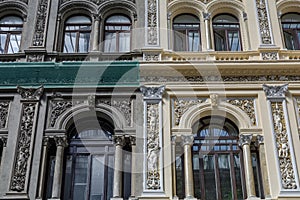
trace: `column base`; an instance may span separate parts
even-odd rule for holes
[[[261,198],[254,196],[250,196],[252,197],[248,197],[247,200],[261,200]]]
[[[171,199],[174,200],[179,200],[178,196],[175,196]]]
[[[123,198],[121,197],[114,197],[110,198],[110,200],[123,200]]]
[[[138,200],[138,198],[133,196],[130,196],[128,200]]]
[[[184,200],[196,200],[198,199],[192,196],[188,196],[190,197],[185,197]]]

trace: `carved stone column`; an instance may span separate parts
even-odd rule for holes
[[[148,87],[142,86],[140,89],[143,94],[144,98],[144,134],[145,142],[144,151],[145,155],[144,160],[144,169],[145,177],[143,188],[143,194],[150,193],[155,193],[155,195],[164,195],[163,180],[163,165],[162,142],[162,96],[165,88],[164,86],[158,87]]]
[[[96,51],[98,50],[99,42],[99,32],[100,26],[99,28],[100,20],[100,16],[96,14],[94,14],[94,35],[93,42],[92,51]]]
[[[260,135],[258,135],[256,139],[255,145],[259,148],[259,154],[260,162],[262,177],[263,186],[264,190],[265,198],[271,198],[270,191],[269,181],[267,171],[266,160],[265,153],[264,140],[264,136]]]
[[[288,114],[286,102],[285,95],[288,89],[288,84],[278,86],[273,86],[263,85],[263,89],[267,97],[268,104],[268,108],[270,112],[270,116],[272,128],[274,145],[276,148],[277,152],[274,153],[277,159],[277,167],[279,176],[280,188],[280,194],[287,193],[291,191],[297,192],[296,191],[300,192],[299,187],[299,179],[298,172],[296,168],[296,164],[294,151],[288,118]]]
[[[175,135],[174,134],[171,138],[171,143],[172,147],[171,145],[172,157],[172,182],[173,196],[173,200],[177,200],[178,199],[177,195],[176,180],[176,140],[177,136]]]
[[[67,140],[66,136],[55,136],[54,139],[57,147],[56,152],[55,164],[53,180],[52,195],[52,199],[59,199],[61,194],[62,178],[63,165],[64,153],[64,149],[67,145]]]
[[[254,178],[252,164],[252,159],[251,155],[250,146],[252,138],[252,135],[250,134],[242,134],[241,136],[240,134],[239,144],[242,148],[243,150],[244,164],[245,172],[246,186],[247,194],[247,198],[251,198],[256,196],[255,186],[254,182]]]
[[[124,136],[114,136],[114,138],[113,139],[116,147],[115,148],[114,167],[114,173],[113,192],[113,199],[124,199],[121,197],[122,193],[123,179],[122,180],[123,161],[123,147],[125,143],[125,139]]]
[[[130,136],[131,151],[132,158],[131,165],[131,197],[130,195],[129,200],[134,200],[136,199],[135,195],[136,189],[135,181],[136,183],[136,167],[137,163],[136,156],[136,138],[134,136]]]
[[[189,199],[194,199],[196,200],[196,198],[194,198],[194,181],[193,176],[192,159],[191,146],[193,145],[194,137],[193,135],[183,135],[181,136],[184,155],[184,171],[185,189],[185,199],[191,200]]]
[[[207,50],[211,50],[212,49],[211,45],[211,41],[210,26],[210,13],[203,13],[203,15],[205,26],[206,41],[207,45]]]
[[[46,175],[46,171],[47,165],[46,167],[48,154],[49,142],[49,137],[44,137],[43,140],[42,154],[40,167],[39,182],[37,194],[37,199],[41,199],[43,198],[43,194]]]

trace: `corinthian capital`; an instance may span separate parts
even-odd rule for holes
[[[251,144],[252,136],[251,134],[241,134],[239,140],[239,146],[241,146],[241,147],[245,145],[250,145]]]
[[[181,141],[182,146],[189,145],[189,146],[193,145],[194,137],[193,135],[181,135],[182,143]]]
[[[124,146],[125,144],[125,137],[123,136],[118,135],[114,135],[113,138],[113,140],[116,146]]]
[[[142,93],[144,97],[144,99],[161,99],[163,94],[165,90],[165,86],[155,87],[150,87],[142,86],[141,85],[140,90]]]
[[[56,145],[56,146],[60,146],[65,147],[68,145],[67,138],[66,136],[55,136],[54,138]]]
[[[286,84],[278,86],[273,86],[265,85],[264,83],[263,88],[263,89],[268,99],[269,98],[281,98],[279,97],[284,98],[285,96],[286,91],[287,93],[288,88],[288,84]]]

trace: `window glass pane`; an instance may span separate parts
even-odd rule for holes
[[[189,50],[190,51],[199,51],[200,38],[199,33],[198,31],[190,31],[188,34]]]
[[[119,34],[119,52],[125,52],[130,51],[130,33],[128,32],[122,32],[120,33]]]
[[[176,182],[177,196],[182,199],[185,197],[184,187],[183,164],[182,148],[181,147],[178,143],[175,147],[176,149],[176,158],[175,162],[176,172]]]
[[[126,17],[121,15],[116,15],[109,17],[106,21],[106,23],[131,23],[129,19],[129,18]]]
[[[72,178],[72,156],[70,155],[68,155],[66,159],[66,165],[64,179],[64,189],[63,191],[64,195],[64,199],[68,199],[71,198],[71,194]],[[51,192],[49,197],[50,198],[51,196]]]
[[[176,30],[178,31],[174,31],[174,50],[177,51],[185,51],[186,47],[185,46],[186,41],[185,43],[185,31],[180,31]]]
[[[203,165],[204,171],[204,179],[205,189],[206,199],[209,200],[215,200],[217,199],[216,192],[215,172],[215,164],[214,157],[213,155],[209,155],[204,157],[203,156],[203,160],[204,166]]]
[[[69,18],[66,22],[66,23],[71,24],[78,24],[87,23],[91,23],[91,22],[90,18],[89,18],[85,16],[76,16]]]
[[[229,154],[219,154],[218,157],[218,162],[220,181],[221,191],[222,199],[233,199],[234,195],[233,197],[231,182],[231,177],[229,159]]]
[[[73,199],[76,200],[81,200],[86,198],[87,182],[88,160],[88,156],[80,155],[76,157],[75,166],[74,180],[74,184]]]
[[[131,152],[126,151],[122,151],[124,152],[123,157],[124,157],[123,166],[124,173],[123,174],[123,182],[126,184],[123,184],[123,196],[126,200],[127,199],[130,197],[131,191]]]
[[[19,24],[19,25],[23,24],[23,22],[22,18],[15,16],[7,16],[0,20],[0,24]]]
[[[51,198],[52,193],[53,179],[54,174],[55,160],[55,156],[50,156],[49,161],[49,172],[47,182],[47,189],[46,196],[47,198]]]
[[[197,198],[201,198],[201,187],[200,183],[201,185],[200,176],[201,174],[200,173],[199,154],[193,154],[193,167],[194,183],[194,189],[195,197]]]
[[[9,42],[8,46],[8,50],[7,53],[16,53],[18,52],[20,47],[21,35],[19,34],[12,34],[11,33]]]
[[[64,48],[64,52],[67,53],[73,53],[75,52],[76,38],[76,33],[72,32],[70,33],[65,33]]]
[[[104,49],[105,52],[115,52],[116,50],[116,33],[110,33],[106,32],[105,34]]]
[[[200,20],[196,17],[192,15],[189,15],[185,14],[183,15],[182,15],[175,17],[173,23],[200,23]]]
[[[229,50],[234,51],[239,51],[240,49],[239,34],[238,32],[228,32],[228,38],[229,46]]]
[[[225,33],[223,32],[216,32],[214,33],[215,45],[215,50],[218,51],[225,51],[225,38],[223,34]]]
[[[282,22],[300,22],[300,14],[296,13],[289,13],[287,14],[286,14],[282,16]]]
[[[88,52],[89,46],[90,34],[88,33],[80,33],[79,39],[79,43],[78,52]]]
[[[5,46],[7,35],[5,34],[0,34],[0,53],[6,53],[4,52],[5,50]]]
[[[243,189],[241,179],[241,173],[240,160],[240,156],[238,154],[234,154],[234,167],[236,182],[236,190],[238,199],[243,199]]]
[[[294,50],[295,48],[294,38],[293,38],[292,34],[289,33],[285,31],[284,34],[286,48],[290,50]]]
[[[238,21],[238,19],[233,16],[226,14],[223,14],[219,15],[213,18],[213,22],[216,23],[214,22],[221,23],[237,23]]]
[[[106,188],[107,192],[107,196],[106,200],[110,200],[110,199],[113,195],[113,190],[112,186],[113,186],[114,169],[112,168],[114,163],[114,158],[113,156],[109,156],[108,159],[108,170],[107,179],[108,179]]]
[[[105,175],[104,168],[105,161],[104,156],[93,156],[92,159],[92,171],[91,180],[90,199],[93,200],[102,200],[104,197],[104,190],[103,192],[104,186],[104,173]]]

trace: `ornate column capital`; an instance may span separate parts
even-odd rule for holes
[[[250,134],[241,134],[239,140],[239,146],[241,146],[241,147],[245,145],[250,145],[252,140],[252,135]]]
[[[171,138],[171,144],[173,145],[177,144],[176,143],[177,136],[176,135],[172,135]]]
[[[44,87],[42,86],[38,87],[40,88],[34,89],[36,88],[31,88],[27,89],[20,86],[17,86],[17,92],[20,94],[23,99],[28,100],[39,100],[43,93]]]
[[[142,86],[141,85],[140,90],[142,93],[144,97],[144,99],[156,99],[158,100],[162,99],[162,96],[165,90],[165,86],[155,87],[150,87]]]
[[[130,136],[129,138],[130,144],[131,146],[135,146],[136,144],[136,137],[134,136]]]
[[[264,84],[263,86],[263,90],[265,93],[268,99],[269,98],[285,98],[285,95],[288,90],[288,84],[286,84],[278,86],[272,86]]]
[[[100,21],[101,20],[101,16],[99,14],[95,13],[92,14],[92,15],[95,21]]]
[[[255,143],[255,146],[259,147],[259,146],[264,144],[264,136],[260,135],[257,135]]]
[[[7,136],[1,136],[0,139],[2,141],[3,147],[6,147],[7,145]]]
[[[125,144],[125,137],[122,135],[114,135],[113,138],[113,142],[114,142],[116,146],[124,146]]]
[[[193,145],[194,137],[193,135],[181,135],[182,142],[181,143],[182,146],[189,145],[189,146]]]
[[[209,13],[203,12],[203,16],[204,20],[210,20],[211,14],[212,13]]]
[[[55,136],[54,139],[55,142],[57,147],[59,146],[66,147],[68,145],[67,138],[66,136]]]
[[[48,147],[50,143],[49,139],[50,141],[50,138],[48,137],[43,137],[43,141],[41,142],[43,142],[43,146],[44,146]]]

